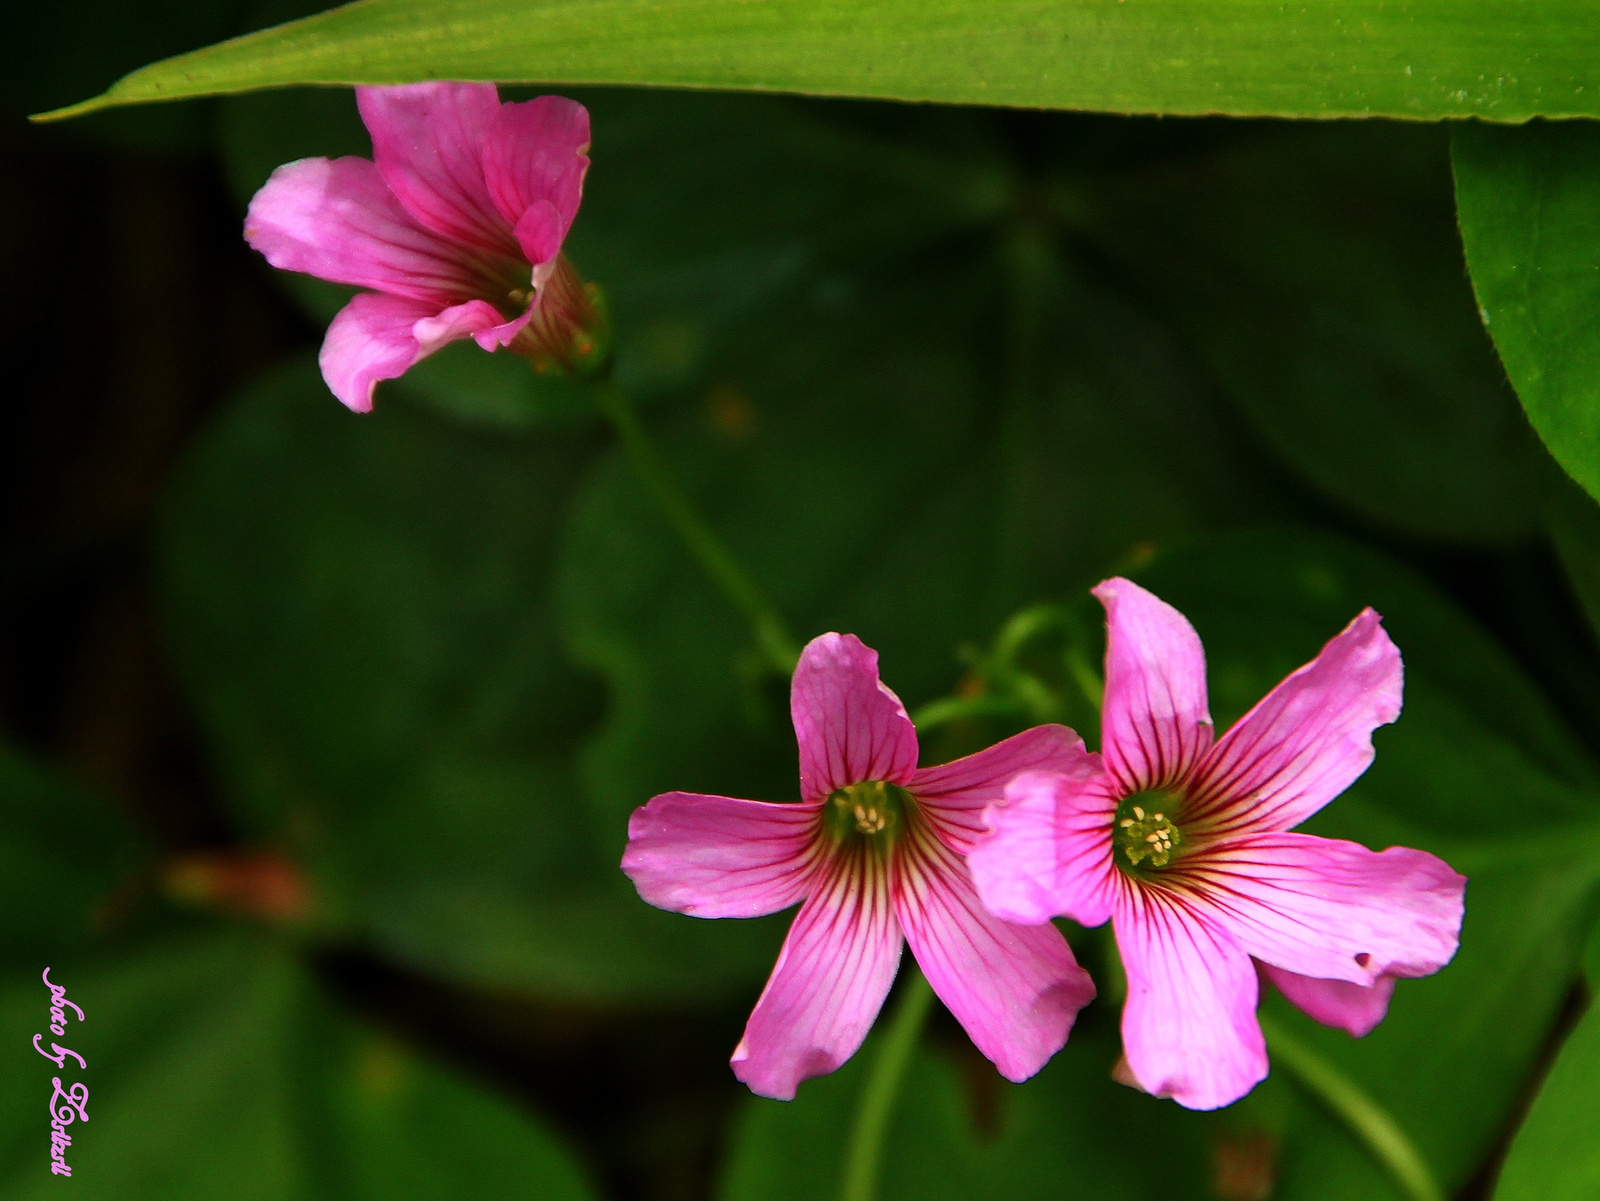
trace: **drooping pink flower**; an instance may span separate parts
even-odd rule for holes
[[[1367,608],[1312,661],[1288,676],[1214,744],[1202,650],[1196,631],[1178,611],[1126,579],[1111,579],[1094,590],[1109,615],[1101,753],[1083,755],[1070,769],[1020,774],[985,816],[992,834],[968,852],[979,892],[989,909],[1014,922],[1042,922],[1061,914],[1093,927],[1111,919],[1129,985],[1121,1027],[1128,1070],[1142,1089],[1199,1110],[1223,1106],[1241,1097],[1267,1074],[1267,1055],[1257,1018],[1258,970],[1315,1020],[1364,1036],[1384,1015],[1397,978],[1430,975],[1450,960],[1457,948],[1466,880],[1433,854],[1397,846],[1378,853],[1354,843],[1290,832],[1349,786],[1373,760],[1372,730],[1399,716],[1402,684],[1401,658],[1374,611]]]
[[[369,412],[376,383],[395,377],[450,342],[471,336],[485,351],[507,347],[534,360],[570,365],[592,349],[593,303],[561,248],[580,203],[590,138],[588,113],[580,104],[554,95],[503,105],[493,84],[423,83],[355,89],[360,114],[373,140],[374,158],[306,158],[280,166],[256,194],[246,216],[245,237],[273,266],[364,289],[330,323],[319,359],[329,389],[352,410]]]
[[[896,975],[904,940],[936,993],[1003,1075],[1018,1082],[1034,1074],[1064,1044],[1077,1013],[1095,995],[1092,983],[1054,926],[1011,924],[995,918],[978,903],[964,855],[981,829],[981,814],[1017,772],[1069,765],[1083,753],[1081,740],[1062,726],[1040,726],[943,767],[919,768],[916,732],[899,699],[878,680],[877,655],[852,635],[829,633],[806,646],[793,677],[791,709],[800,750],[801,802],[772,803],[675,792],[658,796],[632,814],[622,866],[647,903],[699,917],[755,917],[802,904],[732,1059],[735,1074],[759,1095],[788,1100],[802,1081],[837,1069],[864,1040]]]

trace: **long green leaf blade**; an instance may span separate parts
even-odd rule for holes
[[[160,62],[128,75],[100,97],[45,115],[53,119],[117,105],[300,84],[394,83],[445,78],[569,84],[600,83],[751,89],[910,100],[1146,113],[1319,117],[1380,116],[1425,119],[1476,116],[1511,122],[1543,116],[1600,115],[1597,0],[1307,0],[1289,5],[1270,0],[361,0],[337,9]]]

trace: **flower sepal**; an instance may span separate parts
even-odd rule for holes
[[[583,280],[565,254],[559,254],[548,266],[536,270],[530,319],[507,348],[528,360],[535,371],[541,374],[554,373],[584,378],[600,375],[610,366],[613,342],[609,305],[599,284]]]

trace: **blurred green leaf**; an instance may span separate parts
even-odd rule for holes
[[[350,415],[328,396],[310,360],[295,360],[248,391],[196,448],[167,505],[162,555],[166,620],[189,691],[208,733],[230,806],[253,836],[282,842],[303,858],[313,878],[323,927],[369,937],[403,961],[479,983],[590,997],[635,993],[705,993],[757,973],[770,961],[771,933],[759,925],[731,941],[640,904],[615,866],[609,830],[595,830],[572,766],[572,752],[601,715],[595,687],[567,666],[547,599],[551,544],[571,489],[593,449],[586,435],[488,438],[394,399],[369,418]]]
[[[1600,341],[1591,318],[1600,302],[1600,132],[1587,122],[1551,125],[1540,122],[1515,130],[1467,124],[1453,132],[1452,149],[1461,230],[1471,275],[1483,317],[1528,416],[1554,457],[1593,496],[1600,497]]]
[[[1119,179],[1070,181],[1095,211],[1088,223],[1135,271],[1153,302],[1169,311],[1264,441],[1316,487],[1366,519],[1410,535],[1461,542],[1506,541],[1529,536],[1540,528],[1546,462],[1483,331],[1464,269],[1451,192],[1447,134],[1437,128],[1397,124],[1239,130],[1215,149]]]
[[[136,873],[147,860],[148,850],[119,813],[90,792],[25,759],[20,753],[0,744],[0,911],[5,913],[5,932],[0,948],[6,965],[22,964],[41,971],[53,958],[78,950],[114,920],[118,890],[138,884]]]
[[[1572,482],[1553,489],[1547,514],[1550,537],[1568,581],[1595,637],[1600,639],[1600,508],[1593,497]]]
[[[530,1117],[452,1072],[436,1067],[363,1029],[329,1006],[293,959],[253,935],[190,935],[134,948],[109,961],[61,966],[51,976],[85,1012],[82,1026],[69,1018],[70,1045],[86,1059],[84,1070],[68,1059],[64,1070],[43,1059],[15,1071],[0,1100],[0,1175],[9,1198],[56,1197],[63,1185],[49,1174],[51,1078],[88,1086],[87,1121],[69,1125],[73,1194],[84,1198],[269,1201],[426,1198],[436,1201],[492,1195],[583,1201],[593,1195],[568,1153]],[[46,1021],[50,993],[32,972],[8,974],[0,995],[0,1028],[9,1044],[22,1047]]]
[[[1362,1041],[1315,1025],[1273,996],[1276,1017],[1364,1086],[1404,1126],[1450,1191],[1460,1187],[1490,1150],[1532,1070],[1575,975],[1600,873],[1591,858],[1551,856],[1539,836],[1551,821],[1590,828],[1600,815],[1592,773],[1554,713],[1491,640],[1424,582],[1373,552],[1324,536],[1278,530],[1233,535],[1160,554],[1138,578],[1192,619],[1206,647],[1214,717],[1222,730],[1290,670],[1306,661],[1366,603],[1377,608],[1405,658],[1406,706],[1398,722],[1376,733],[1376,763],[1353,787],[1305,826],[1305,831],[1373,845],[1407,844],[1439,853],[1470,877],[1461,949],[1453,962],[1432,978],[1400,982],[1388,1018]],[[1393,1187],[1355,1142],[1329,1119],[1312,1116],[1287,1145],[1282,1196],[1296,1200],[1393,1194]]]
[[[1026,320],[1040,322],[1036,356],[1023,380],[1005,364],[1003,315],[1012,303],[997,247],[978,242],[965,260],[906,273],[892,289],[849,277],[837,295],[780,311],[769,326],[749,325],[743,345],[720,360],[717,383],[661,424],[662,449],[706,517],[803,638],[831,629],[853,631],[882,653],[884,678],[913,706],[949,691],[962,675],[956,646],[983,639],[1018,606],[1074,587],[1139,542],[1219,522],[1250,508],[1255,474],[1206,397],[1192,390],[1157,328],[1053,255],[1039,256],[1043,285],[1029,296]],[[619,456],[602,461],[570,514],[558,583],[563,626],[574,655],[604,673],[611,686],[611,718],[584,755],[585,782],[619,853],[628,811],[654,792],[677,788],[777,798],[793,796],[795,759],[780,683],[752,678],[749,637],[737,616],[684,555]]]
[[[1115,1043],[1080,1031],[1037,1077],[1020,1086],[1008,1084],[968,1047],[958,1062],[925,1046],[907,1071],[885,1137],[879,1196],[884,1199],[1004,1197],[1024,1201],[1071,1197],[1110,1201],[1207,1197],[1217,1140],[1228,1137],[1228,1124],[1217,1115],[1194,1114],[1112,1082]],[[837,1196],[850,1124],[875,1040],[834,1075],[805,1083],[792,1103],[750,1098],[737,1121],[719,1201],[808,1201]]]
[[[1596,113],[1591,41],[1572,32],[1587,29],[1594,10],[1586,0],[1554,0],[1537,6],[1419,0],[1402,5],[1314,0],[1289,9],[1237,0],[1216,0],[1202,7],[1176,0],[1122,6],[1106,0],[1068,6],[1025,0],[774,0],[755,6],[727,0],[363,0],[342,9],[144,68],[75,110],[297,83],[398,82],[442,78],[743,88],[946,102],[1179,114],[1526,118]]]

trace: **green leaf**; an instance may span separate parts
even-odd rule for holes
[[[638,993],[703,994],[760,972],[771,959],[770,933],[758,925],[730,941],[639,904],[581,800],[572,755],[601,712],[594,686],[567,665],[553,624],[547,592],[551,546],[567,497],[592,448],[584,434],[490,439],[393,398],[370,417],[352,416],[327,395],[312,361],[298,358],[248,391],[197,446],[168,503],[162,542],[164,610],[184,679],[208,733],[230,806],[251,835],[289,844],[311,873],[323,925],[373,939],[393,957],[476,983],[595,998]]]
[[[948,1056],[924,1045],[906,1072],[885,1136],[879,1196],[884,1199],[1003,1197],[1026,1201],[1060,1198],[1070,1181],[1070,1196],[1098,1201],[1207,1197],[1216,1141],[1227,1133],[1217,1115],[1193,1114],[1110,1081],[1116,1043],[1104,1030],[1086,1034],[1081,1025],[1067,1046],[1037,1077],[1018,1087],[1005,1082],[968,1046]],[[812,1201],[838,1195],[847,1135],[875,1040],[835,1075],[805,1083],[792,1103],[749,1098],[736,1124],[719,1201]]]
[[[1468,124],[1454,131],[1452,147],[1461,230],[1472,280],[1485,322],[1531,422],[1557,461],[1593,496],[1600,497],[1600,338],[1591,319],[1600,301],[1600,131],[1588,123],[1536,124],[1515,130]]]
[[[1396,723],[1376,733],[1377,761],[1356,784],[1303,827],[1307,832],[1352,839],[1370,846],[1412,845],[1440,854],[1469,876],[1465,925],[1458,957],[1434,977],[1399,983],[1388,1019],[1362,1041],[1315,1025],[1277,998],[1268,998],[1278,1020],[1347,1073],[1392,1113],[1452,1192],[1480,1165],[1513,1108],[1571,985],[1594,906],[1597,872],[1590,859],[1550,855],[1541,836],[1552,821],[1592,829],[1600,808],[1592,772],[1551,709],[1494,643],[1425,583],[1373,552],[1324,536],[1278,530],[1234,535],[1162,553],[1137,577],[1192,619],[1206,647],[1214,717],[1222,730],[1287,672],[1308,659],[1366,603],[1378,608],[1406,663],[1405,709]],[[1296,1200],[1391,1195],[1392,1186],[1352,1138],[1329,1119],[1312,1114],[1289,1140],[1282,1196]]]
[[[1549,534],[1564,571],[1594,637],[1600,639],[1600,508],[1592,496],[1568,482],[1565,487],[1554,489],[1548,511]]]
[[[175,1201],[332,1201],[336,1198],[452,1201],[490,1194],[584,1201],[593,1194],[568,1153],[531,1118],[461,1076],[428,1063],[354,1023],[326,1003],[295,961],[258,937],[190,934],[126,950],[114,959],[61,965],[50,976],[85,1013],[81,1027],[69,1014],[67,1044],[83,1056],[85,1064],[19,1060],[0,1101],[0,1175],[6,1195],[21,1200],[58,1196],[61,1185],[49,1172],[51,1079],[88,1087],[87,1120],[69,1125],[73,1193],[88,1199],[158,1196]],[[0,992],[0,1029],[9,1045],[24,1047],[48,1019],[49,993],[35,972],[9,973]]]
[[[1305,116],[1487,117],[1515,121],[1534,116],[1597,113],[1591,43],[1572,31],[1587,29],[1595,11],[1587,0],[1554,0],[1535,6],[1415,0],[1403,5],[1315,0],[1286,8],[1243,0],[1221,0],[1201,8],[1181,0],[1126,4],[1103,0],[1067,5],[1020,0],[771,0],[755,5],[729,0],[363,0],[344,8],[154,65],[125,78],[99,99],[51,115],[64,116],[105,106],[301,83],[390,83],[439,78],[743,88],[912,100],[1155,113]]]
[[[1370,125],[1237,127],[1215,134],[1216,146],[1154,169],[1065,181],[1091,215],[1079,219],[1133,269],[1153,303],[1171,314],[1261,438],[1306,480],[1365,519],[1414,536],[1464,542],[1517,540],[1540,529],[1547,464],[1479,321],[1463,263],[1449,176],[1448,135],[1432,126]]]
[[[6,913],[5,963],[46,966],[56,957],[79,949],[122,918],[121,909],[139,889],[138,870],[147,863],[148,850],[122,817],[100,798],[37,765],[10,748],[0,745],[0,912]]]
[[[1594,1116],[1600,1097],[1600,1010],[1592,1006],[1566,1041],[1526,1119],[1512,1143],[1494,1193],[1495,1201],[1584,1201],[1600,1192],[1600,1146],[1593,1136]]]
[[[1589,1008],[1568,1035],[1508,1151],[1494,1194],[1495,1201],[1578,1201],[1600,1192],[1600,1154],[1591,1135],[1600,1073],[1600,1008],[1592,1003],[1600,984],[1600,924],[1591,929],[1582,960],[1589,999]]]

